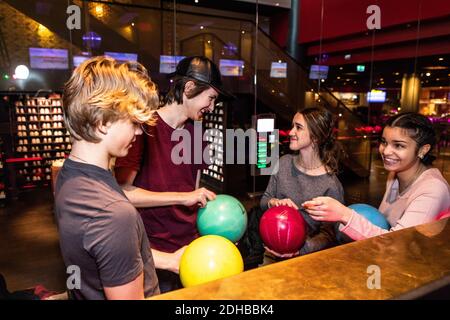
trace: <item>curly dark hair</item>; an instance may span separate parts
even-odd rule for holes
[[[412,139],[417,143],[416,149],[416,153],[418,153],[419,149],[426,144],[430,144],[430,149],[423,157],[420,161],[425,165],[431,165],[436,158],[431,153],[436,143],[436,134],[433,127],[432,122],[425,116],[417,113],[412,112],[402,113],[389,118],[384,127],[397,127],[405,130],[411,139]]]
[[[336,139],[334,131],[335,120],[331,112],[323,108],[317,108],[307,108],[300,111],[298,113],[302,114],[308,126],[311,138],[318,151],[320,159],[329,173],[338,173],[339,162],[344,154],[341,144]]]

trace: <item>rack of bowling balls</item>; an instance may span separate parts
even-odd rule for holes
[[[204,208],[200,208],[197,217],[197,227],[201,236],[190,243],[181,257],[179,271],[181,283],[186,287],[191,287],[215,280],[235,275],[244,271],[244,260],[236,244],[243,236],[247,229],[248,219],[246,209],[239,200],[232,196],[223,194],[219,194],[214,200],[208,202]],[[280,254],[290,254],[298,252],[304,244],[307,238],[308,225],[300,212],[293,208],[286,206],[271,207],[263,213],[259,223],[259,234],[264,244],[267,248]],[[389,224],[383,215],[374,207],[364,204],[358,204],[349,206],[357,213],[362,215],[374,224],[385,229],[390,229]]]

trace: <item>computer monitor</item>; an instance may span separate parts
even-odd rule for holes
[[[181,60],[186,57],[184,56],[180,56],[164,55],[160,55],[160,63],[159,72],[163,74],[168,74],[174,72],[176,69],[176,67],[180,60]]]
[[[311,65],[310,70],[309,78],[314,80],[323,79],[327,79],[328,72],[329,68],[329,66],[323,65]]]
[[[30,67],[34,69],[69,69],[68,56],[68,49],[39,48],[30,47],[29,50],[30,63]]]
[[[244,62],[243,60],[234,60],[220,59],[219,64],[220,71],[222,76],[242,76],[243,74]]]
[[[385,91],[377,90],[372,90],[372,91],[367,93],[367,101],[369,102],[384,103],[386,100],[386,93]]]
[[[287,63],[285,62],[272,62],[271,65],[270,77],[273,78],[286,78],[287,76]]]
[[[275,127],[275,119],[273,118],[259,118],[261,119],[257,119],[257,132],[270,132],[274,131]]]
[[[77,67],[82,63],[88,59],[92,57],[88,56],[81,55],[74,55],[73,58],[73,66],[76,67]]]
[[[135,61],[139,60],[138,59],[138,54],[134,53],[115,52],[104,52],[105,56],[108,56],[120,62]]]

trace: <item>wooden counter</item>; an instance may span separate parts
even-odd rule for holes
[[[233,276],[190,288],[181,289],[150,298],[153,299],[183,300],[210,299],[224,300],[256,299],[260,300],[271,299],[289,300],[308,299],[378,299],[413,298],[449,284],[450,280],[450,223],[448,218],[439,221],[340,246],[319,252],[268,265]],[[374,271],[368,267],[372,265],[378,266],[380,271],[380,289],[368,289],[368,282],[376,286]]]

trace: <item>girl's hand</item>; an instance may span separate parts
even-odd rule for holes
[[[281,258],[291,258],[299,255],[300,253],[300,251],[299,251],[292,253],[281,254],[268,248],[265,245],[264,247],[266,251],[274,256]]]
[[[268,204],[269,206],[269,208],[283,205],[291,207],[297,210],[299,209],[297,205],[290,199],[289,198],[281,199],[271,198]]]
[[[316,197],[309,201],[304,202],[302,205],[311,217],[313,219],[317,221],[340,222],[346,224],[350,219],[353,213],[351,209],[345,206],[337,200],[333,198],[329,197]]]

